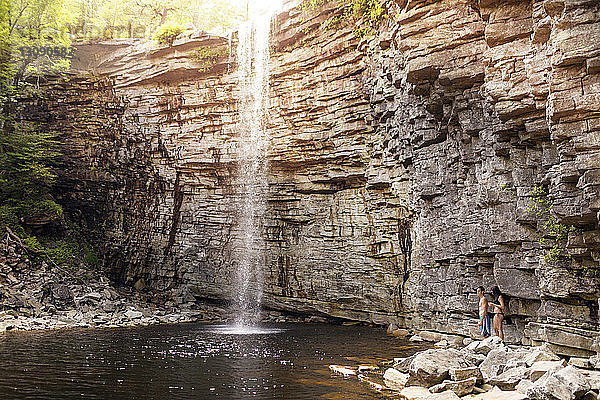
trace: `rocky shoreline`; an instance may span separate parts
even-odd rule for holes
[[[230,316],[225,308],[212,304],[204,304],[193,301],[182,301],[139,288],[117,287],[100,272],[83,266],[77,272],[49,262],[33,260],[20,245],[7,239],[0,242],[0,332],[79,328],[125,327],[145,325],[183,323],[190,322],[227,323]],[[264,322],[282,322],[303,321],[307,318],[286,315],[275,311],[267,311],[263,317]],[[313,317],[312,322],[319,320]]]
[[[351,366],[329,365],[331,372],[347,377],[355,377],[369,385],[373,389],[390,397],[411,400],[571,400],[598,400],[600,389],[600,357],[596,355],[589,358],[563,358],[552,352],[547,345],[532,347],[507,345],[497,336],[475,342],[470,339],[442,340],[429,349],[405,358],[396,358],[386,366]],[[411,340],[418,341],[421,336],[414,336]]]
[[[83,267],[76,271],[48,262],[38,260],[33,261],[17,243],[11,243],[7,238],[0,247],[0,331],[53,329],[83,327],[108,327],[146,325],[162,323],[188,322],[202,320],[217,320],[222,318],[222,314],[218,308],[211,309],[193,304],[176,305],[173,301],[166,301],[163,306],[148,295],[139,293],[132,289],[116,287],[98,271]]]

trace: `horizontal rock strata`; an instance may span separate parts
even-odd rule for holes
[[[264,221],[267,244],[265,307],[405,326],[431,332],[477,336],[475,287],[497,285],[507,294],[509,310],[505,324],[507,341],[529,344],[549,342],[557,352],[584,357],[598,350],[598,315],[600,291],[600,233],[598,229],[600,174],[600,41],[599,4],[588,1],[448,1],[385,1],[388,14],[377,37],[359,43],[351,26],[327,27],[339,14],[334,1],[312,10],[291,9],[279,15],[273,23],[268,132],[270,138],[268,211]],[[49,82],[44,104],[23,103],[25,119],[45,123],[61,133],[65,161],[57,196],[71,215],[79,217],[102,248],[105,266],[115,279],[132,285],[141,280],[156,290],[174,291],[182,302],[198,299],[228,300],[231,272],[236,266],[232,250],[240,240],[234,221],[240,201],[235,184],[238,135],[236,128],[238,91],[234,49],[229,50],[227,39],[199,35],[176,41],[172,47],[158,48],[139,41],[115,41],[79,45],[71,80]],[[567,242],[555,244],[547,231],[547,217],[569,229]],[[550,208],[539,217],[529,204],[537,198]],[[210,57],[198,58],[198,49],[210,49]],[[538,187],[543,195],[532,197]]]

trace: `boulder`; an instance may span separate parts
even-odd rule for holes
[[[482,382],[483,378],[481,372],[478,367],[468,367],[466,368],[451,368],[449,371],[450,378],[454,381],[459,381],[475,377],[478,382]]]
[[[419,398],[419,400],[459,400],[460,398],[458,395],[453,392],[448,390],[440,393],[432,393]]]
[[[590,388],[590,384],[584,375],[573,366],[556,367],[548,371],[529,388],[527,390],[527,396],[532,399],[537,400],[574,400],[584,395]]]
[[[396,329],[391,332],[391,333],[393,336],[400,337],[406,337],[410,335],[410,333],[408,330],[404,329]]]
[[[522,394],[526,395],[527,389],[533,385],[533,382],[527,379],[524,379],[516,385],[515,390]]]
[[[409,374],[403,373],[393,368],[388,368],[385,372],[383,377],[385,385],[393,389],[400,390],[404,388],[409,378]]]
[[[523,359],[528,367],[531,367],[535,362],[544,361],[558,361],[561,359],[557,355],[543,348],[533,348],[529,353],[525,355]]]
[[[473,392],[474,387],[477,381],[477,378],[474,377],[463,380],[457,381],[452,381],[446,380],[439,384],[432,386],[429,390],[433,393],[437,393],[444,392],[448,390],[453,392],[459,396],[464,396]]]
[[[590,384],[590,389],[598,391],[600,391],[600,371],[580,371],[586,378],[587,379],[589,384]]]
[[[463,358],[460,351],[453,349],[431,349],[418,354],[412,361],[409,369],[410,377],[409,381],[410,385],[431,386],[440,383],[449,377],[449,370],[455,368],[463,368],[474,366]]]
[[[472,343],[466,348],[478,354],[487,355],[491,350],[496,349],[504,348],[506,347],[503,341],[499,337],[495,336],[490,337],[483,340]]]
[[[411,342],[421,342],[425,341],[421,337],[417,335],[414,335],[409,338],[410,343]]]
[[[462,356],[467,362],[468,362],[476,366],[480,365],[484,360],[485,360],[486,356],[482,354],[477,354],[464,349],[461,350]]]
[[[498,387],[502,390],[508,391],[515,390],[515,388],[519,382],[527,377],[528,373],[527,367],[523,366],[516,367],[507,369],[500,374],[488,380],[487,383]]]
[[[505,370],[521,366],[525,367],[526,365],[522,358],[526,354],[527,350],[521,348],[517,349],[513,349],[506,347],[492,349],[486,357],[486,359],[479,365],[484,381],[486,381],[504,372]]]
[[[541,377],[550,370],[554,369],[558,369],[566,366],[566,362],[563,360],[559,361],[538,361],[534,363],[531,367],[529,371],[529,379],[533,382],[537,381]]]
[[[475,352],[475,349],[479,346],[482,341],[480,340],[473,340],[467,344],[466,345],[465,349],[472,352]]]
[[[495,386],[491,391],[474,396],[473,400],[523,400],[527,399],[527,396],[517,391],[503,391]]]
[[[589,358],[573,357],[571,357],[568,362],[569,365],[572,365],[579,368],[588,369],[593,369],[593,367],[592,363]]]
[[[403,358],[398,358],[394,360],[394,363],[393,368],[399,371],[404,373],[408,373],[410,368],[410,365],[416,356],[416,354],[414,355],[409,357]]]
[[[414,400],[422,398],[427,396],[431,394],[431,392],[426,388],[418,386],[412,386],[410,387],[406,387],[400,391],[400,397],[401,397],[408,400]]]

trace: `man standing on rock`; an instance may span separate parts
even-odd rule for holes
[[[484,293],[484,287],[480,285],[477,289],[477,294],[480,298],[479,305],[479,324],[481,331],[481,336],[484,338],[491,336],[491,319],[488,313],[488,301]]]

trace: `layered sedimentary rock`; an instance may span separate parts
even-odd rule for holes
[[[379,183],[383,181],[404,199],[413,213],[414,243],[405,311],[412,325],[427,329],[468,334],[474,327],[468,317],[474,307],[473,287],[497,285],[509,298],[509,322],[506,327],[509,339],[527,343],[543,341],[574,348],[560,351],[578,353],[591,349],[598,334],[599,271],[598,266],[598,169],[600,165],[597,97],[599,76],[592,66],[600,51],[597,38],[600,33],[597,2],[573,1],[445,2],[404,2],[380,41],[383,51],[377,52],[371,65],[371,101],[378,123],[369,177]],[[551,249],[548,218],[561,228],[569,227],[568,244]],[[536,187],[547,187],[546,208],[553,217],[540,213]],[[552,257],[553,252],[569,253],[570,257]]]
[[[267,263],[264,303],[267,307],[382,323],[395,321],[413,328],[473,336],[477,331],[475,287],[498,285],[508,297],[507,339],[526,343],[549,342],[568,354],[586,354],[597,349],[600,285],[598,220],[600,181],[600,6],[594,1],[386,1],[388,15],[375,38],[358,41],[351,26],[330,24],[339,14],[335,1],[315,9],[285,11],[273,22],[268,132],[269,196],[265,225]],[[61,202],[85,223],[101,245],[105,266],[116,280],[176,293],[182,301],[195,299],[227,300],[239,234],[235,222],[240,200],[235,182],[238,141],[236,64],[226,39],[200,34],[160,49],[138,41],[115,41],[80,46],[72,79],[48,85],[48,102],[30,108],[29,118],[42,120],[61,132],[66,163],[60,182]],[[568,243],[555,243],[546,223],[551,215],[554,226],[568,230]],[[536,203],[548,212],[534,212]]]

